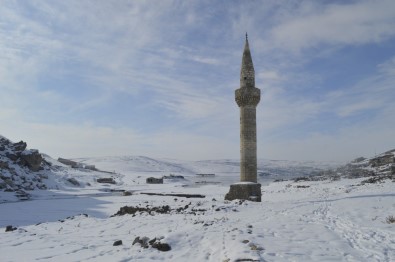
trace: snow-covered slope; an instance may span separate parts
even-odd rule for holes
[[[33,191],[38,190],[42,190],[53,189],[71,191],[77,188],[83,188],[93,186],[100,187],[106,187],[97,183],[97,179],[102,178],[112,178],[116,182],[120,180],[119,175],[89,170],[81,168],[72,168],[61,163],[45,154],[40,154],[38,150],[28,149],[26,143],[22,141],[15,143],[0,135],[0,203],[5,202],[30,199]]]

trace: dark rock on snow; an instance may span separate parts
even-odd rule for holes
[[[10,225],[6,226],[5,232],[11,232],[17,230],[17,228],[12,226],[13,225]]]
[[[114,246],[119,246],[123,244],[122,241],[123,240],[118,240],[114,242],[113,245]]]

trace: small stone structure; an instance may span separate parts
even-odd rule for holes
[[[261,184],[257,183],[257,153],[256,130],[256,107],[260,100],[260,89],[255,87],[255,73],[249,46],[247,33],[242,60],[240,75],[240,88],[235,91],[235,100],[240,109],[240,151],[241,155],[240,168],[240,183],[237,183],[230,186],[230,191],[225,197],[226,200],[242,199],[260,202],[261,200]]]
[[[146,179],[146,183],[149,184],[163,184],[163,178],[160,178],[150,177]]]
[[[78,168],[87,169],[95,171],[97,171],[95,165],[89,165],[82,163],[67,159],[62,158],[58,158],[58,161],[64,164],[72,167],[73,168]]]

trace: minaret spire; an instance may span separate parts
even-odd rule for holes
[[[248,34],[246,32],[246,37],[243,54],[240,75],[240,86],[243,87],[255,87],[255,73],[251,55],[251,52],[249,46],[248,38]]]

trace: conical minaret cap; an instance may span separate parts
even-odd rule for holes
[[[248,40],[248,36],[246,33],[246,38],[245,43],[242,60],[240,76],[240,86],[243,87],[255,87],[255,73],[253,64],[250,50]]]

